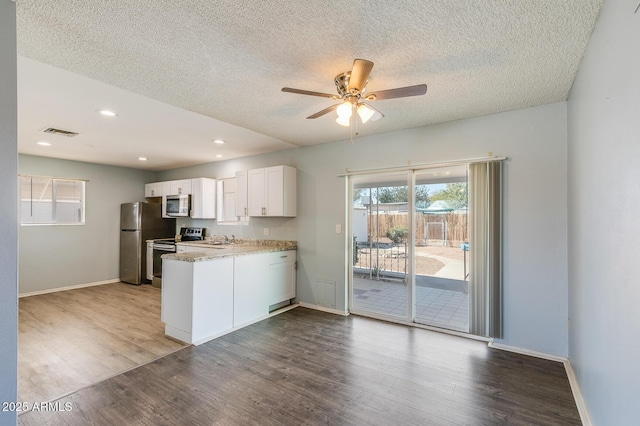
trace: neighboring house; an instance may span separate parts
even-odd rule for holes
[[[372,214],[379,214],[377,213],[383,214],[389,212],[395,212],[393,213],[402,212],[408,212],[408,202],[395,202],[393,203],[378,203],[371,206],[368,204],[364,204],[364,207],[371,208]]]

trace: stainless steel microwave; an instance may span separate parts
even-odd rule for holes
[[[185,217],[189,216],[190,204],[190,195],[167,195],[165,201],[166,205],[165,214],[172,217]]]

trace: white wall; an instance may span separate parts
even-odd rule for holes
[[[0,402],[17,401],[17,271],[17,249],[18,245],[17,212],[17,99],[16,66],[16,23],[15,4],[7,0],[1,0],[0,5],[0,172],[0,191],[2,198],[0,205],[0,224],[3,232],[0,242]],[[16,413],[0,410],[0,424],[16,424]]]
[[[24,174],[83,179],[88,180],[85,189],[86,224],[77,226],[21,226],[19,230],[19,255],[20,293],[27,293],[69,286],[119,279],[119,256],[120,204],[125,202],[144,201],[144,183],[156,180],[156,173],[119,167],[25,155],[19,155],[19,173]]]
[[[638,80],[640,73],[640,13],[634,14],[638,1],[605,2],[570,95],[568,104],[569,226],[569,311],[571,322],[569,341],[569,355],[593,421],[597,425],[637,425],[640,417],[640,368],[637,363],[640,350],[640,285],[638,264],[640,241],[640,168],[640,86]]]
[[[453,160],[487,156],[489,152],[509,157],[505,170],[505,339],[500,343],[558,355],[567,355],[567,314],[566,163],[566,103],[549,105],[357,139],[352,146],[347,140],[333,143],[159,173],[162,180],[201,176],[216,177],[230,177],[237,170],[281,164],[298,167],[298,216],[293,219],[252,219],[249,226],[216,226],[214,221],[197,221],[198,225],[207,226],[217,233],[234,234],[249,238],[262,238],[262,228],[268,226],[272,232],[269,238],[298,240],[299,249],[298,300],[318,305],[318,283],[335,283],[335,309],[346,310],[345,289],[345,235],[335,233],[335,224],[345,225],[345,179],[336,176],[346,170],[406,165],[408,161],[415,163]],[[182,224],[193,223],[185,219]]]

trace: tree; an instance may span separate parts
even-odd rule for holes
[[[387,187],[379,188],[377,199],[378,203],[395,203],[408,202],[408,186],[400,186],[398,187]],[[429,191],[426,185],[416,185],[416,204],[427,204],[429,200]]]
[[[456,183],[447,183],[446,188],[433,194],[430,198],[431,202],[440,200],[447,201],[451,208],[455,209],[468,207],[468,184],[465,182],[458,182]]]
[[[353,201],[359,201],[359,200],[363,194],[363,189],[354,188],[353,193]]]

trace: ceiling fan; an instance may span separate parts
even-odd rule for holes
[[[365,102],[414,96],[424,95],[428,89],[426,84],[417,85],[366,93],[367,85],[374,62],[362,59],[355,59],[351,70],[337,75],[334,80],[339,94],[335,95],[286,87],[280,89],[284,92],[323,97],[335,100],[344,101],[333,105],[307,117],[307,119],[314,119],[322,116],[332,111],[337,110],[338,117],[335,122],[346,127],[351,126],[351,119],[354,109],[363,123],[377,120],[384,117],[382,113]]]

